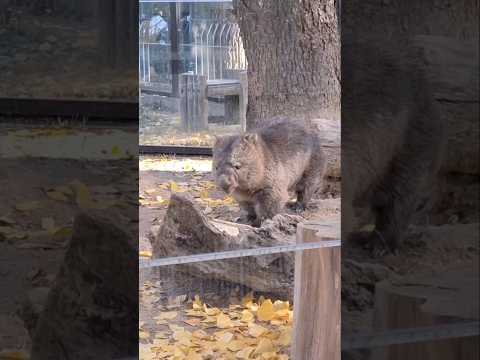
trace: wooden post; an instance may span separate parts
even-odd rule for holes
[[[180,75],[180,107],[181,119],[184,129],[189,132],[204,130],[208,128],[208,109],[207,86],[207,81],[205,76],[186,73]]]
[[[225,115],[226,123],[231,124],[239,123],[241,127],[242,131],[246,131],[246,117],[248,98],[248,85],[247,72],[243,70],[225,69],[225,77],[228,79],[232,79],[239,80],[241,87],[241,93],[237,96],[225,96]]]
[[[340,337],[341,273],[341,254],[340,247],[331,247],[297,252],[295,258],[294,309],[294,328],[292,350],[292,360],[340,360]],[[340,238],[340,223],[313,222],[300,223],[297,228],[297,243],[312,243]]]
[[[225,108],[225,123],[228,124],[238,124],[240,121],[240,119],[239,96],[235,95],[227,95],[223,98],[225,98],[224,102]]]
[[[396,329],[434,326],[437,324],[460,323],[464,321],[475,321],[479,319],[478,303],[479,299],[479,274],[477,269],[472,265],[465,268],[444,269],[441,274],[411,275],[393,283],[385,280],[377,284],[375,290],[374,329],[378,331],[387,331],[391,329]],[[441,360],[454,359],[463,360],[478,359],[479,355],[478,335],[473,337],[454,338],[390,346],[374,349],[371,356],[372,360],[429,359]]]

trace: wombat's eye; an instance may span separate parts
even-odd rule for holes
[[[239,168],[240,170],[241,166],[240,164],[236,164],[235,163],[234,168],[238,170]]]

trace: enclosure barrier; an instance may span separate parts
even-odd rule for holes
[[[180,42],[178,46],[181,59],[184,63],[185,71],[189,71],[196,75],[203,75],[208,80],[223,79],[229,70],[246,70],[247,63],[239,28],[236,23],[218,20],[210,21],[202,19],[194,19],[192,23],[192,43]],[[154,88],[158,88],[164,92],[171,88],[172,72],[170,61],[179,59],[172,59],[171,49],[172,44],[165,41],[159,41],[151,34],[149,21],[145,21],[140,24],[139,35],[139,71],[141,84]]]
[[[180,79],[180,111],[183,128],[188,132],[206,130],[208,129],[208,97],[219,96],[225,98],[225,123],[230,124],[240,124],[242,131],[246,131],[246,118],[248,91],[247,76],[246,71],[229,70],[225,70],[224,74],[228,78],[219,80],[207,80],[207,77],[203,75],[197,75],[189,73],[181,74]]]
[[[359,349],[375,349],[395,345],[421,343],[444,340],[469,339],[474,342],[480,333],[480,321],[467,321],[434,326],[424,326],[412,328],[404,328],[340,335],[340,293],[341,289],[340,272],[341,259],[340,255],[341,241],[334,235],[338,233],[339,225],[326,224],[311,222],[297,226],[297,244],[262,248],[233,250],[229,251],[145,260],[140,260],[140,269],[226,259],[274,254],[285,252],[296,251],[294,303],[294,339],[292,347],[292,360],[305,360],[340,359],[340,351],[347,351]]]

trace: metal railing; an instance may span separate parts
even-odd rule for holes
[[[246,70],[247,63],[238,25],[232,22],[215,20],[193,19],[191,26],[191,43],[179,43],[179,57],[183,64],[183,71],[205,75],[209,80],[225,78],[225,69]],[[140,25],[139,62],[140,81],[144,83],[168,83],[172,79],[170,59],[172,61],[171,45],[168,40],[160,40],[154,39],[149,30],[149,24],[147,20]]]

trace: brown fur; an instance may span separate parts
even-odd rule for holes
[[[392,251],[397,249],[412,218],[423,198],[428,198],[440,163],[445,142],[444,121],[440,118],[423,72],[420,68],[421,61],[413,48],[405,52],[396,51],[392,45],[376,42],[372,38],[364,41],[346,42],[342,43],[342,233],[345,238],[360,227],[355,209],[368,209],[375,217],[375,231],[367,239],[371,243],[385,243]]]
[[[233,196],[247,213],[249,220],[258,225],[261,221],[282,212],[289,198],[289,191],[295,191],[297,195],[297,203],[299,208],[306,207],[314,194],[321,186],[325,170],[325,159],[320,146],[319,138],[314,129],[297,123],[283,120],[250,133],[234,136],[219,138],[214,145],[213,158],[213,165],[217,184],[226,192]]]

